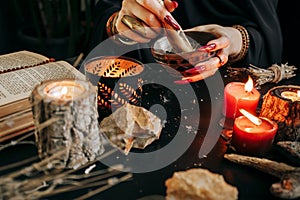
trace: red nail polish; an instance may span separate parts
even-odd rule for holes
[[[174,81],[174,83],[179,84],[187,84],[193,81],[191,80],[193,79],[186,79],[184,80],[180,80]]]
[[[193,68],[187,70],[184,72],[191,74],[198,74],[206,70],[206,67],[203,65],[199,65],[201,66],[196,66]]]
[[[205,52],[209,53],[210,51],[204,48],[201,47],[196,50],[198,52]]]
[[[184,72],[188,74],[190,75],[197,74],[199,74],[199,70],[195,69],[197,68],[191,68],[193,69],[189,69]]]
[[[201,51],[205,50],[210,51],[215,49],[216,48],[216,44],[214,43],[208,45],[202,46],[201,47],[197,49],[197,51]]]
[[[175,10],[178,6],[178,2],[176,1],[172,1],[174,8]]]
[[[195,66],[195,67],[198,71],[202,71],[201,72],[206,70],[206,67],[203,65],[199,65],[201,66]]]
[[[175,30],[180,30],[180,27],[177,23],[171,16],[167,15],[164,19],[166,23],[173,27]]]

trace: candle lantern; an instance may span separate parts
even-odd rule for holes
[[[278,86],[271,89],[267,92],[263,98],[262,109],[261,107],[260,116],[262,117],[266,117],[274,121],[278,124],[278,132],[275,138],[276,141],[293,141],[300,140],[300,86],[292,85],[284,85],[282,86]]]
[[[239,109],[244,109],[253,114],[256,114],[256,111],[260,96],[260,94],[253,86],[253,81],[249,75],[249,79],[246,83],[236,82],[232,82],[226,85],[224,92],[224,103],[223,112],[226,118],[228,118],[233,119],[242,115],[239,111]]]
[[[246,111],[241,108],[241,112],[243,115],[239,117],[234,120],[233,132],[232,141],[232,146],[239,152],[243,154],[252,155],[263,155],[267,153],[271,147],[273,143],[275,135],[278,129],[278,127],[276,123],[266,118],[261,117],[259,118]]]
[[[31,94],[30,99],[32,106],[35,128],[35,134],[39,157],[50,156],[59,151],[64,151],[63,155],[57,158],[54,164],[56,168],[76,168],[86,163],[95,159],[101,154],[103,153],[103,147],[101,137],[99,133],[98,115],[97,111],[96,96],[97,89],[90,82],[82,80],[67,79],[63,80],[49,80],[37,85]]]
[[[97,57],[87,61],[84,65],[86,78],[94,85],[98,87],[98,107],[99,119],[100,121],[104,118],[111,114],[112,112],[126,103],[129,103],[133,105],[140,106],[141,104],[142,89],[143,81],[142,74],[144,70],[144,67],[142,63],[134,59],[123,56],[115,57],[117,56],[104,56],[100,57]]]

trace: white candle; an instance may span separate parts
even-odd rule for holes
[[[56,163],[53,167],[58,169],[69,168],[73,168],[75,169],[84,164],[97,158],[103,151],[102,139],[99,134],[99,125],[97,107],[97,92],[96,87],[86,80],[65,79],[63,80],[48,80],[41,83],[34,88],[30,97],[32,105],[33,116],[35,128],[35,134],[38,151],[39,156],[43,158],[51,156],[57,152],[63,151],[64,153],[59,156],[54,158],[53,163]]]
[[[281,93],[281,95],[283,98],[291,100],[292,102],[296,101],[300,101],[300,90],[296,91],[298,92],[289,91],[285,91]]]
[[[53,99],[62,100],[68,101],[79,97],[84,91],[84,87],[74,81],[69,81],[63,80],[65,81],[58,81],[51,83],[44,88],[44,93],[49,97]]]

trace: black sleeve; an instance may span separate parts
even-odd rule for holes
[[[94,26],[89,47],[89,50],[91,50],[98,44],[102,41],[108,38],[108,36],[106,30],[106,23],[110,16],[115,12],[119,10],[120,10],[122,1],[120,0],[99,0],[94,10],[93,15],[93,26]]]
[[[258,66],[265,67],[265,68],[270,66],[273,64],[278,64],[282,62],[283,41],[280,24],[277,13],[276,7],[273,0],[272,1],[264,0],[265,1],[253,2],[249,3],[249,7],[252,11],[253,15],[252,19],[248,22],[244,22],[250,36],[250,45],[248,53],[246,58],[243,64],[247,64],[251,63]]]
[[[282,59],[282,46],[283,46],[281,29],[277,13],[277,8],[278,0],[220,0],[178,0],[180,6],[175,10],[174,15],[180,24],[185,28],[189,28],[201,25],[210,24],[218,24],[224,26],[243,25],[247,30],[250,37],[250,45],[248,53],[244,60],[237,64],[242,67],[251,63],[252,64],[263,67],[267,67],[275,63],[280,63]]]

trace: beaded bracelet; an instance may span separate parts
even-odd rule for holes
[[[137,42],[127,38],[123,37],[121,37],[116,28],[115,25],[117,18],[119,12],[116,12],[111,15],[106,24],[106,29],[108,36],[113,38],[115,42],[127,45],[132,45],[137,43]]]
[[[241,33],[242,37],[242,48],[240,52],[236,55],[232,56],[229,56],[229,61],[233,63],[233,62],[237,62],[245,58],[245,57],[247,53],[249,48],[250,40],[248,32],[243,26],[239,25],[235,25],[232,27],[236,29]]]

